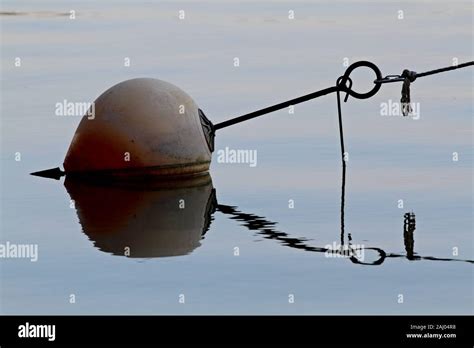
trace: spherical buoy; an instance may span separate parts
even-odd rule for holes
[[[83,117],[75,133],[64,161],[65,174],[79,175],[83,174],[88,175],[136,176],[151,175],[193,175],[208,172],[213,148],[214,134],[212,124],[198,107],[191,97],[179,88],[167,82],[149,78],[136,78],[119,83],[106,91],[94,102],[93,109]]]
[[[96,181],[67,175],[64,184],[71,198],[75,203],[75,208],[83,231],[94,244],[94,246],[104,252],[134,258],[146,258],[176,256],[188,254],[201,245],[202,236],[208,231],[217,202],[210,175],[206,174],[171,180],[160,177],[156,179],[135,181],[124,180]]]

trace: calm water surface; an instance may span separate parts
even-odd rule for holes
[[[422,71],[472,59],[472,2],[441,1],[430,4],[423,2],[268,2],[139,2],[45,1],[2,1],[1,201],[1,242],[38,244],[38,261],[1,259],[0,311],[5,314],[473,314],[473,264],[474,254],[472,216],[472,68],[420,80],[412,84],[412,99],[420,103],[420,120],[380,114],[381,103],[400,100],[400,85],[385,86],[374,98],[364,101],[351,99],[343,106],[346,146],[349,156],[345,181],[344,232],[341,236],[341,174],[335,95],[298,105],[291,116],[286,109],[218,132],[215,149],[257,149],[257,166],[217,163],[215,154],[209,177],[170,188],[152,185],[138,187],[100,186],[62,179],[58,181],[29,176],[29,172],[60,166],[80,118],[55,116],[55,104],[64,101],[91,101],[115,83],[134,77],[154,77],[174,83],[190,94],[214,123],[305,93],[331,86],[344,71],[343,62],[365,59],[377,63],[384,74],[395,74],[406,68]],[[364,247],[364,261],[377,265],[361,265],[357,259],[328,255],[324,250],[342,242]],[[360,70],[353,75],[356,90],[368,88],[372,76]],[[414,212],[417,226],[404,226],[404,213]],[[181,197],[187,202],[187,209],[177,209]],[[178,20],[178,10],[185,10],[186,20]],[[288,10],[295,10],[295,20],[288,20]],[[69,10],[76,10],[76,20],[69,19]],[[124,256],[124,246],[130,246],[130,257]],[[15,67],[15,57],[21,57],[21,67]],[[124,67],[124,58],[130,58],[131,67]],[[404,19],[398,19],[398,10],[404,10]],[[234,67],[234,58],[239,57],[240,67]],[[21,161],[15,161],[15,153],[21,153]],[[186,303],[178,302],[182,293]]]

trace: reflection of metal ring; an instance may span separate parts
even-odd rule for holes
[[[370,262],[365,262],[361,261],[354,256],[351,256],[350,259],[353,263],[357,264],[366,265],[379,265],[383,263],[387,255],[386,255],[385,251],[379,248],[371,247],[369,248],[356,248],[352,250],[356,250],[359,249],[370,250],[374,250],[378,252],[380,256],[379,259],[369,263]]]
[[[350,88],[346,88],[346,83],[349,78],[349,76],[353,70],[359,67],[367,67],[373,70],[376,76],[376,80],[382,79],[382,74],[380,70],[374,63],[366,61],[360,61],[355,63],[354,63],[348,67],[341,79],[338,84],[340,90],[344,91],[353,97],[360,99],[366,99],[371,97],[376,94],[379,90],[381,86],[381,82],[374,82],[375,86],[369,91],[365,93],[359,93],[354,91]]]

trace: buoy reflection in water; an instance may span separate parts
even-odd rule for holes
[[[183,180],[176,181],[114,182],[109,183],[80,180],[76,180],[72,177],[66,177],[65,186],[75,205],[80,223],[84,232],[97,248],[107,253],[135,258],[145,258],[175,256],[189,254],[200,245],[200,240],[209,228],[212,214],[215,208],[215,194],[210,175],[206,174]]]

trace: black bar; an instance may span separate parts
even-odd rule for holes
[[[134,347],[147,344],[192,344],[201,343],[222,345],[228,343],[277,343],[292,346],[299,344],[310,344],[314,346],[323,343],[328,345],[341,344],[358,344],[383,346],[405,344],[433,346],[440,344],[450,346],[459,345],[472,346],[473,341],[472,324],[472,316],[283,316],[2,316],[0,320],[0,346],[4,348],[29,345],[37,346],[65,344],[125,344]],[[55,325],[55,340],[50,342],[47,337],[37,338],[19,338],[19,327],[27,323],[37,325]],[[435,334],[457,336],[436,338],[426,336]],[[406,334],[419,334],[423,337],[411,338]]]

